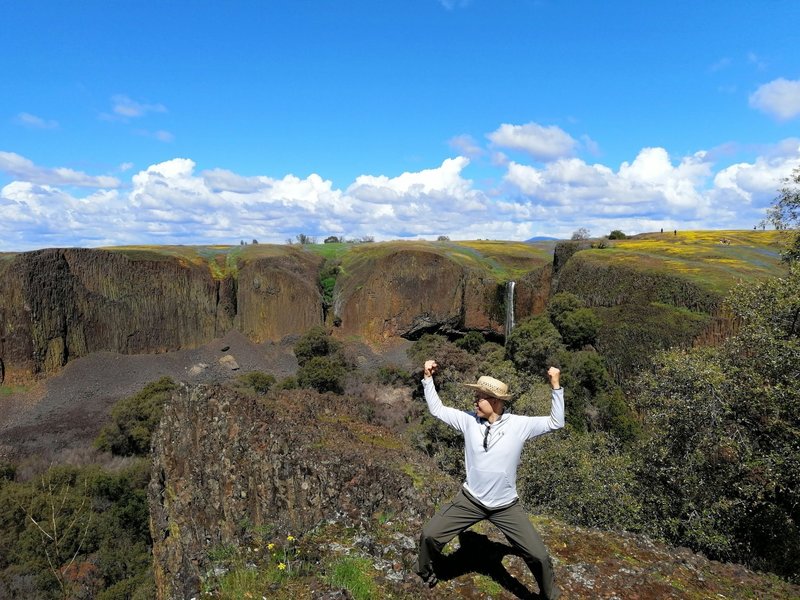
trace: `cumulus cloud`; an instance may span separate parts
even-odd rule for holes
[[[16,178],[0,190],[0,250],[23,250],[48,246],[94,246],[145,243],[170,244],[238,243],[240,239],[279,243],[302,232],[320,238],[332,235],[354,238],[372,235],[375,239],[432,238],[444,234],[454,239],[526,239],[538,235],[568,236],[581,226],[599,236],[617,228],[629,233],[663,229],[718,228],[750,228],[761,220],[781,181],[800,161],[800,141],[793,138],[761,150],[759,158],[715,169],[714,153],[701,151],[684,157],[672,157],[662,148],[645,148],[616,168],[565,156],[538,167],[511,160],[504,165],[505,177],[498,189],[481,190],[465,174],[471,163],[466,156],[454,156],[431,168],[394,175],[361,175],[343,190],[319,175],[246,176],[224,169],[199,170],[190,158],[174,158],[131,173],[129,182],[114,189],[101,189],[79,194],[74,180],[91,179],[89,175],[42,168],[13,153],[0,153],[0,166]]]
[[[771,156],[763,156],[750,163],[742,163],[725,168],[715,174],[709,154],[702,151],[673,161],[664,148],[645,148],[630,162],[623,162],[616,171],[602,164],[589,164],[577,158],[561,159],[539,168],[514,162],[509,163],[505,179],[510,195],[514,193],[528,204],[546,211],[557,225],[559,234],[567,234],[571,226],[586,226],[596,232],[626,227],[629,231],[645,231],[661,228],[749,228],[758,222],[774,196],[779,183],[800,161],[800,144],[780,144],[780,153],[774,148]]]
[[[26,112],[23,112],[18,114],[15,120],[16,123],[25,127],[33,129],[56,129],[59,127],[59,123],[55,120],[46,119]]]
[[[57,168],[53,169],[37,166],[30,160],[16,153],[0,151],[0,171],[4,172],[13,178],[32,183],[44,185],[85,187],[94,188],[116,188],[121,184],[117,178],[109,176],[91,176],[85,173],[66,168]]]
[[[536,123],[529,123],[524,125],[502,124],[498,129],[487,136],[494,146],[504,148],[523,151],[538,160],[543,161],[553,160],[573,155],[579,143],[567,133],[557,126],[543,126]]]
[[[800,115],[800,80],[788,80],[779,78],[761,86],[749,97],[749,105],[782,121],[786,121]]]

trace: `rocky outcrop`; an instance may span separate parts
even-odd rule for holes
[[[502,335],[505,321],[505,281],[499,281],[486,270],[465,266],[436,252],[417,249],[397,249],[359,261],[338,278],[334,294],[334,314],[340,323],[339,334],[344,335],[359,335],[372,343],[399,336],[415,340],[425,332],[458,333],[475,330],[488,334]],[[542,310],[549,294],[549,267],[542,268],[532,263],[530,273],[518,283],[515,305],[518,318],[523,318]]]
[[[306,332],[311,326],[322,324],[323,314],[322,298],[319,287],[319,270],[323,258],[309,252],[287,248],[285,254],[244,262],[239,269],[237,286],[236,323],[240,331],[253,341],[277,340],[288,334]]]
[[[125,353],[146,353],[161,352],[202,345],[236,327],[245,332],[254,341],[276,340],[290,333],[301,333],[322,320],[322,300],[316,281],[320,259],[307,252],[289,249],[276,256],[257,257],[241,264],[236,278],[230,273],[216,280],[207,266],[156,252],[123,252],[85,249],[50,249],[19,254],[0,263],[0,360],[6,366],[6,379],[23,378],[31,374],[55,372],[70,359],[104,350]]]
[[[204,343],[216,335],[217,286],[208,269],[161,257],[135,260],[119,253],[82,249],[50,249],[17,255],[0,273],[0,340],[0,357],[6,363],[8,371],[37,373],[55,371],[70,359],[101,350],[113,350],[126,353],[158,352]]]
[[[152,477],[148,490],[155,573],[159,600],[188,600],[237,567],[223,557],[236,555],[248,576],[276,570],[276,562],[286,560],[286,554],[273,555],[264,546],[273,540],[280,549],[291,533],[295,576],[256,589],[255,597],[349,598],[331,576],[333,567],[342,556],[359,557],[372,587],[372,597],[412,600],[425,596],[453,599],[494,597],[500,599],[535,597],[536,585],[530,571],[495,528],[486,523],[463,533],[448,548],[448,556],[436,567],[441,583],[430,593],[412,572],[420,529],[436,508],[458,490],[458,483],[440,473],[427,458],[390,431],[360,419],[368,402],[355,398],[294,391],[258,400],[224,387],[181,388],[169,403],[155,437]],[[542,516],[532,517],[554,560],[555,580],[564,597],[579,599],[795,598],[800,588],[737,565],[718,563],[681,548],[676,549],[636,534],[579,528]]]
[[[387,429],[352,419],[364,406],[364,400],[297,391],[263,400],[241,395],[225,387],[181,388],[167,407],[153,443],[154,457],[149,495],[154,562],[160,599],[189,598],[198,593],[201,579],[210,565],[209,551],[222,546],[243,544],[247,536],[260,529],[306,532],[328,518],[350,526],[373,517],[376,512],[399,515],[416,523],[455,488],[452,481],[439,474],[428,460],[401,444]],[[419,485],[425,480],[424,493]]]

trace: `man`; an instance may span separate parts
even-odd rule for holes
[[[511,397],[506,384],[492,377],[481,376],[476,384],[465,384],[475,390],[474,411],[466,412],[443,405],[434,386],[433,375],[439,367],[435,361],[429,360],[424,363],[423,389],[430,413],[463,434],[465,442],[466,480],[457,496],[428,522],[423,529],[415,572],[432,588],[438,581],[432,564],[448,541],[477,522],[487,519],[501,530],[514,548],[518,549],[537,580],[541,596],[549,600],[559,597],[559,591],[554,587],[552,563],[546,548],[519,502],[516,486],[516,472],[524,442],[564,426],[564,401],[559,369],[552,367],[547,371],[552,393],[551,414],[547,417],[530,417],[505,413],[505,404]]]

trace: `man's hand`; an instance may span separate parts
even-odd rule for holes
[[[429,378],[435,373],[438,368],[438,364],[433,360],[427,360],[424,364],[424,377]]]
[[[560,370],[555,367],[549,367],[547,374],[552,388],[556,389],[560,388]]]

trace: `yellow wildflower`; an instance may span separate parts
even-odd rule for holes
[[[267,547],[270,551],[274,549],[275,545],[274,543],[269,543]]]
[[[282,571],[286,569],[286,567],[285,563],[281,562],[278,566],[278,569]]]
[[[294,536],[290,535],[287,536],[287,541],[291,541],[290,542],[295,540]]]

